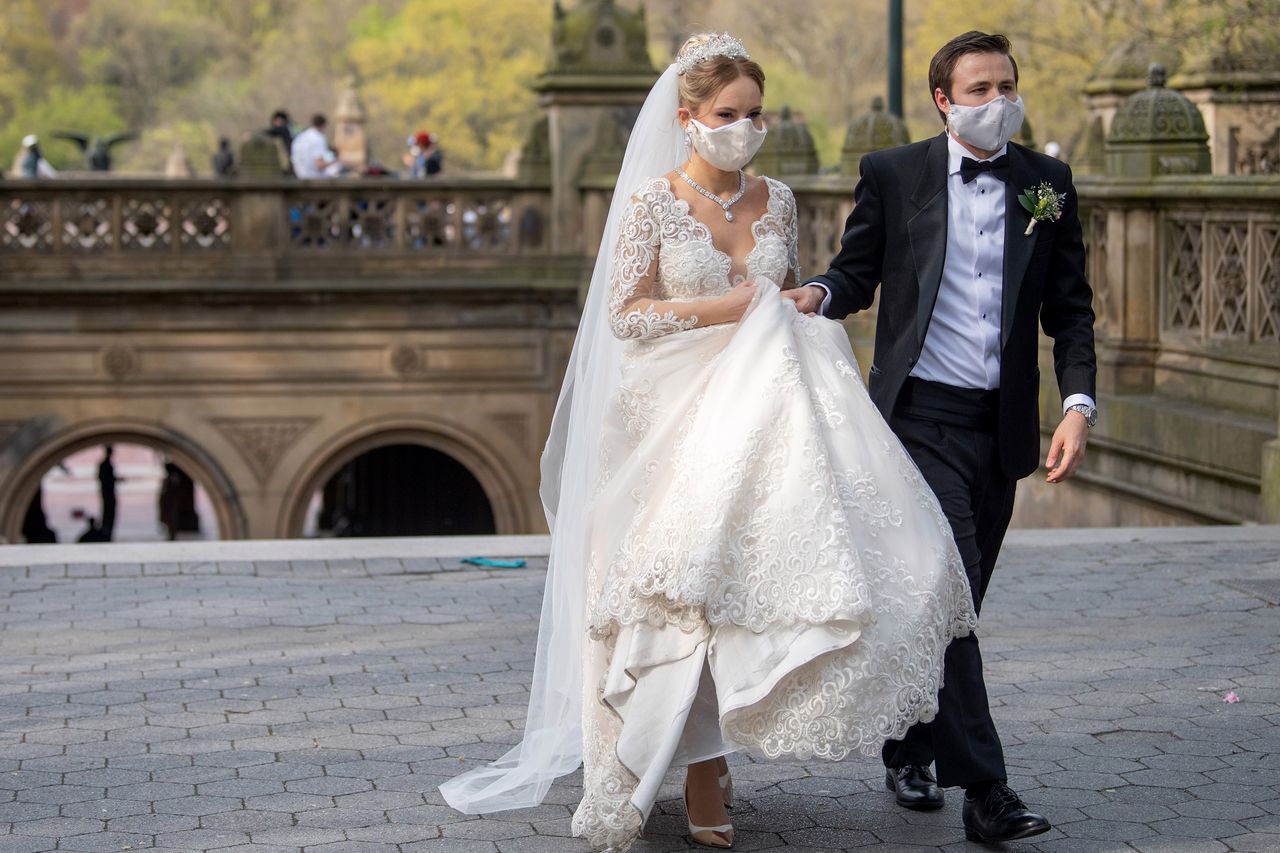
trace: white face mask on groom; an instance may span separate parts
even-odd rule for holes
[[[1015,101],[1001,95],[980,106],[965,106],[952,103],[947,118],[947,128],[960,139],[979,149],[986,151],[997,151],[1010,141],[1023,125],[1024,117],[1023,101],[1019,95]]]

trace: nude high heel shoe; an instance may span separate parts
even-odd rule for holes
[[[684,794],[689,834],[692,841],[696,844],[703,846],[720,849],[732,849],[734,841],[734,830],[732,824],[727,824],[710,827],[699,826],[694,824],[689,814],[688,790],[686,781],[684,788]]]
[[[717,758],[719,777],[719,782],[722,794],[724,804],[726,809],[732,809],[733,805],[733,784],[726,759],[722,756]]]

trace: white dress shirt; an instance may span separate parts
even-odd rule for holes
[[[948,222],[945,260],[936,301],[922,350],[910,376],[956,387],[987,390],[999,388],[1006,183],[988,172],[982,172],[966,185],[961,175],[962,158],[973,156],[953,138],[948,135]],[[1004,145],[994,157],[1005,156],[1008,147]]]
[[[295,175],[299,178],[320,178],[327,177],[324,168],[318,165],[318,160],[323,160],[330,149],[324,133],[315,127],[309,127],[296,136],[291,145],[290,157]]]
[[[982,172],[966,185],[961,175],[961,161],[966,157],[977,159],[954,138],[948,134],[948,224],[945,260],[937,298],[922,349],[910,376],[962,388],[989,390],[999,388],[1000,374],[1004,239],[1007,184],[988,172]],[[1063,411],[1078,403],[1095,404],[1087,394],[1072,394],[1063,403]],[[820,312],[825,314],[831,301],[830,291],[819,281],[809,281],[827,291]],[[1002,147],[990,160],[1007,154],[1007,145]]]

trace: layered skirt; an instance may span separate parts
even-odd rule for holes
[[[852,753],[876,754],[884,741],[935,715],[946,646],[976,626],[970,588],[946,520],[934,496],[866,393],[843,326],[829,319],[800,315],[769,282],[758,282],[757,299],[743,320],[627,344],[621,384],[600,440],[601,474],[591,519],[583,732],[584,794],[572,825],[598,849],[625,850],[639,835],[669,765],[703,760],[746,747],[770,757],[842,759]]]

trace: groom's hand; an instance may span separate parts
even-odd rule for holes
[[[785,298],[793,301],[797,310],[804,314],[812,316],[816,315],[821,307],[826,295],[825,291],[820,287],[813,285],[806,285],[801,287],[784,290],[781,295]]]
[[[1049,470],[1047,482],[1053,484],[1061,482],[1073,475],[1085,453],[1089,426],[1083,414],[1075,411],[1068,411],[1054,434],[1045,465]]]

